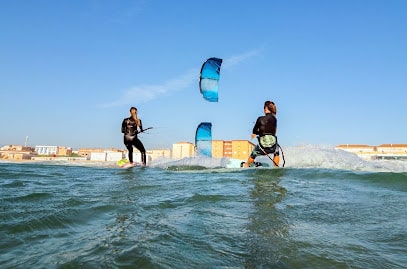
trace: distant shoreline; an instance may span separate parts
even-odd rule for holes
[[[40,159],[0,159],[0,163],[19,163],[23,164],[36,163],[54,163],[56,164],[61,163],[65,163],[83,165],[108,166],[108,167],[113,166],[117,166],[117,162],[115,161],[99,161],[83,159],[72,159],[61,157],[54,157],[46,158],[48,157],[44,157]]]

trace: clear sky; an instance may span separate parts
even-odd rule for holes
[[[197,125],[204,121],[212,122],[213,139],[230,140],[249,139],[254,122],[263,112],[263,101],[274,100],[278,109],[278,137],[281,145],[321,144],[325,145],[360,144],[407,143],[407,0],[343,0],[243,1],[213,0],[199,1],[189,0],[169,1],[165,0],[119,1],[80,0],[68,1],[42,0],[0,1],[0,144],[24,144],[27,135],[29,145],[57,145],[74,147],[107,147],[123,148],[120,126],[124,117],[128,117],[130,106],[136,106],[145,127],[155,127],[148,133],[140,136],[147,149],[170,148],[173,143],[184,141],[193,142]],[[219,88],[219,103],[210,103],[203,99],[198,90],[199,71],[203,62],[210,57],[223,58]]]

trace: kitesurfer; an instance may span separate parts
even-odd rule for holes
[[[251,137],[252,139],[257,136],[258,138],[258,143],[253,150],[250,155],[246,163],[244,163],[244,167],[249,167],[254,161],[257,156],[262,155],[274,154],[273,161],[274,165],[278,167],[279,161],[279,154],[276,134],[277,128],[277,120],[276,116],[277,110],[275,103],[271,101],[266,101],[264,104],[264,111],[265,115],[258,117],[253,129]]]
[[[146,165],[146,151],[142,143],[137,136],[138,132],[143,132],[142,121],[138,117],[137,112],[137,108],[131,106],[130,111],[130,117],[124,119],[122,123],[121,131],[124,135],[124,143],[128,151],[128,157],[131,165],[134,165],[133,160],[133,146],[139,150],[141,154],[141,160],[144,166]]]

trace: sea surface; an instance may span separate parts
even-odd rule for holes
[[[112,164],[101,163],[49,162],[28,162],[22,163],[0,162],[0,268],[387,268],[407,268],[407,162],[400,160],[364,161],[355,155],[324,146],[298,146],[285,149],[285,168],[267,168],[231,169],[223,168],[227,160],[199,157],[180,160],[159,160],[144,168],[121,169]]]

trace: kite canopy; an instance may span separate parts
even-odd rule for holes
[[[218,85],[220,74],[220,68],[222,63],[222,59],[216,58],[208,58],[203,64],[201,69],[199,85],[200,89],[204,99],[210,102],[218,102]]]
[[[212,124],[209,122],[203,122],[198,125],[198,126],[196,130],[195,140],[195,144],[196,150],[199,155],[203,155],[205,156],[212,157],[212,137],[211,130]]]

